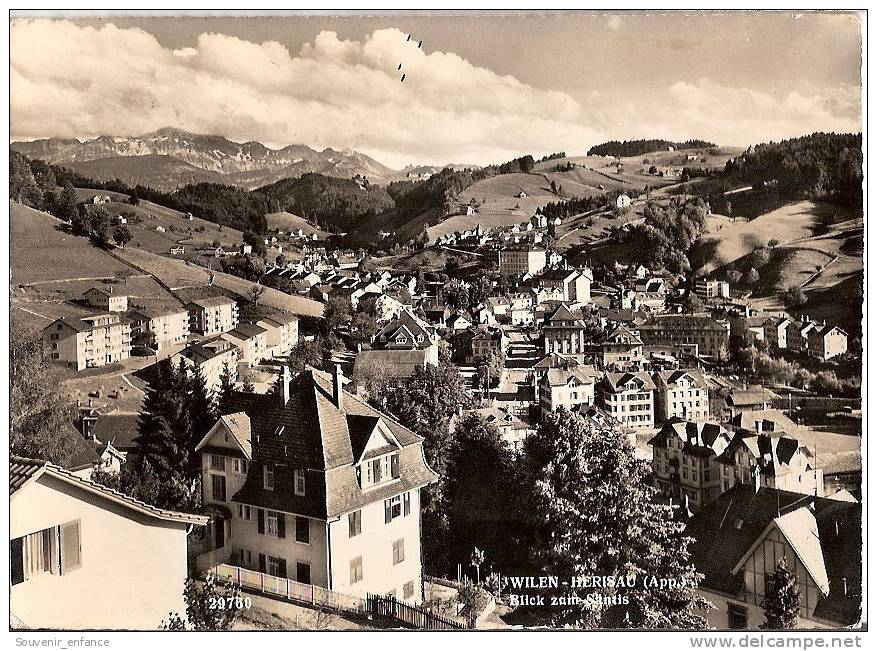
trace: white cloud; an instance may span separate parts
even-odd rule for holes
[[[808,89],[782,96],[723,86],[711,80],[681,81],[647,96],[632,98],[623,86],[595,89],[578,99],[565,92],[539,89],[475,65],[453,52],[424,52],[396,29],[377,30],[361,41],[341,40],[335,32],[325,31],[295,53],[278,42],[254,43],[224,34],[202,33],[194,47],[166,49],[149,32],[106,24],[98,29],[63,21],[16,20],[11,29],[11,86],[12,136],[16,138],[136,135],[167,126],[280,146],[297,142],[319,147],[354,148],[395,167],[411,162],[499,162],[524,153],[579,152],[607,138],[663,137],[712,139],[725,144],[745,144],[818,130],[858,130],[859,104],[853,88]]]

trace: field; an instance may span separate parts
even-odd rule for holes
[[[327,232],[316,228],[304,218],[285,211],[265,215],[269,231],[280,230],[287,232],[301,228],[304,235],[308,236],[315,233],[322,239],[328,236]]]
[[[184,260],[169,258],[129,247],[123,251],[118,252],[118,256],[144,272],[154,276],[177,294],[181,290],[198,290],[205,296],[213,294],[210,282],[211,272],[195,264],[187,264]],[[323,308],[321,303],[303,297],[290,295],[271,288],[266,288],[260,300],[261,305],[303,316],[321,316]],[[254,283],[222,272],[213,271],[213,286],[226,290],[241,298],[248,299]],[[190,300],[194,297],[190,291],[183,300]]]
[[[837,220],[841,215],[838,209],[827,204],[809,201],[803,201],[786,205],[751,220],[722,225],[720,229],[699,239],[692,255],[696,275],[702,276],[731,263],[751,253],[755,249],[765,246],[774,238],[781,244],[812,236],[820,224]]]
[[[113,278],[116,274],[131,271],[129,267],[99,248],[92,245],[89,239],[72,235],[64,224],[50,215],[16,203],[10,203],[10,259],[12,273],[11,282],[18,285],[77,278],[87,279],[102,278]]]
[[[80,201],[87,201],[96,194],[111,196],[112,202],[103,205],[113,218],[123,212],[132,213],[139,218],[139,223],[129,219],[128,226],[132,233],[133,238],[129,245],[155,253],[168,254],[171,247],[178,245],[183,245],[189,248],[205,248],[214,246],[217,241],[225,248],[233,248],[242,242],[242,235],[240,231],[195,217],[190,221],[184,213],[143,200],[136,206],[129,204],[127,195],[89,189],[77,189],[77,195]],[[157,226],[164,228],[165,232],[156,231]]]

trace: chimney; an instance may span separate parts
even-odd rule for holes
[[[341,407],[341,400],[343,385],[343,376],[340,364],[336,364],[333,373],[333,401],[336,407],[340,409]]]
[[[281,371],[281,376],[282,390],[281,394],[283,402],[283,405],[286,405],[291,397],[290,392],[291,375],[289,367],[287,365],[283,365]]]

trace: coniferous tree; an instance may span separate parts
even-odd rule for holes
[[[77,198],[75,190],[69,181],[64,184],[63,189],[58,199],[57,217],[64,220],[68,220],[72,221],[77,215]]]
[[[217,395],[218,409],[220,415],[228,413],[229,403],[230,399],[236,388],[236,374],[232,367],[226,362],[223,367],[223,371],[220,377],[220,386]]]
[[[195,366],[185,377],[187,389],[186,396],[186,419],[189,427],[188,448],[190,459],[188,473],[189,477],[196,477],[199,473],[198,457],[195,453],[195,449],[202,439],[213,426],[217,419],[213,397],[200,366]]]
[[[772,583],[761,605],[764,610],[764,621],[760,628],[769,630],[788,629],[797,628],[800,614],[800,594],[795,576],[787,567],[786,557],[781,557],[772,576]]]
[[[562,410],[551,415],[525,443],[541,540],[535,546],[537,563],[549,574],[557,576],[595,576],[634,577],[632,585],[598,588],[571,588],[582,602],[550,610],[554,625],[588,628],[703,629],[708,624],[699,612],[710,605],[696,593],[701,577],[692,566],[683,524],[673,519],[672,508],[653,502],[654,489],[647,485],[648,464],[635,458],[633,445],[625,433],[615,428],[599,429],[579,416]],[[654,579],[675,580],[662,586],[650,583]]]

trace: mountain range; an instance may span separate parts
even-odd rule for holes
[[[151,133],[133,137],[102,136],[89,140],[51,138],[42,140],[13,142],[10,148],[28,157],[67,167],[83,175],[100,180],[120,179],[130,185],[142,184],[158,190],[170,191],[188,183],[207,182],[220,183],[252,189],[273,183],[281,179],[297,177],[311,172],[346,179],[360,174],[377,183],[399,177],[399,173],[364,154],[353,151],[339,151],[329,148],[319,151],[298,143],[274,150],[256,141],[238,143],[221,136],[195,134],[173,128],[163,128]]]

